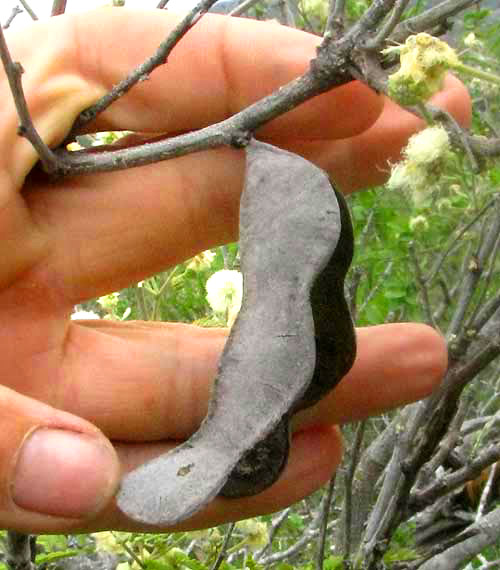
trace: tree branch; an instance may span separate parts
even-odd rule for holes
[[[388,37],[393,31],[400,21],[404,11],[409,4],[409,0],[397,0],[396,4],[392,13],[385,23],[384,23],[373,37],[367,39],[364,44],[364,48],[368,50],[377,51],[383,47]]]
[[[445,475],[436,480],[424,489],[412,492],[409,497],[408,506],[412,512],[418,511],[430,505],[440,497],[458,488],[468,481],[473,480],[479,476],[484,469],[500,460],[500,444],[496,443],[491,445],[484,450],[473,460],[461,469]]]
[[[67,0],[54,0],[53,3],[51,13],[51,17],[64,14],[66,9]]]
[[[74,135],[106,109],[115,101],[124,95],[135,85],[139,82],[147,79],[149,75],[159,66],[165,64],[169,55],[173,49],[191,28],[198,22],[200,18],[218,0],[202,0],[184,17],[169,35],[167,39],[161,43],[155,54],[137,67],[129,76],[113,87],[112,90],[93,105],[81,113],[74,124],[68,139],[72,139]]]
[[[398,44],[403,43],[406,39],[410,35],[429,30],[440,25],[447,19],[459,13],[467,8],[477,4],[477,0],[446,0],[414,17],[406,20],[397,25],[393,33],[390,37],[391,42]]]
[[[18,5],[15,5],[12,10],[11,14],[2,27],[5,29],[9,28],[9,27],[17,15],[21,14],[23,12],[21,8],[20,9]]]
[[[442,552],[430,558],[419,567],[419,570],[457,570],[464,567],[463,565],[488,546],[496,544],[500,535],[500,509],[497,508],[488,514],[484,516],[477,522],[471,525],[456,538],[454,544]]]
[[[472,297],[485,266],[494,248],[500,232],[500,199],[496,204],[496,211],[486,235],[478,249],[477,253],[469,258],[468,269],[465,279],[463,280],[458,303],[447,332],[447,338],[452,339],[457,335],[462,324],[468,307],[469,307]]]
[[[32,547],[34,544],[33,537],[30,535],[13,531],[7,531],[6,548],[6,564],[9,570],[35,570],[35,566],[33,563],[34,558],[33,556]]]
[[[218,570],[224,561],[226,556],[229,543],[231,537],[235,527],[235,523],[233,521],[229,526],[227,531],[225,535],[223,543],[219,551],[216,559],[213,565],[211,570]]]
[[[25,10],[34,21],[38,20],[38,16],[35,13],[31,8],[26,0],[19,0],[21,4]]]
[[[228,15],[231,16],[239,16],[243,14],[259,2],[261,0],[245,0],[245,1],[231,11]]]
[[[21,82],[21,76],[24,71],[20,63],[12,61],[2,28],[0,26],[0,56],[9,84],[14,100],[20,122],[18,129],[18,134],[26,138],[33,145],[39,156],[45,170],[50,173],[57,171],[59,166],[59,159],[55,154],[44,142],[34,127],[28,108]]]
[[[322,499],[320,524],[319,533],[319,539],[317,547],[317,552],[315,564],[317,570],[323,570],[324,566],[325,549],[328,521],[330,514],[333,495],[335,484],[335,475],[333,475],[329,483],[327,490]]]

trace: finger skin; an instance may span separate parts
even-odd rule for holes
[[[138,85],[125,97],[98,118],[98,128],[115,128],[120,125],[131,130],[175,133],[194,129],[218,122],[243,109],[306,72],[321,39],[313,35],[273,23],[208,14],[204,16],[177,46],[169,57],[167,65],[157,68],[146,82]],[[108,87],[126,76],[132,64],[140,64],[153,53],[166,34],[178,20],[180,16],[168,12],[148,11],[143,12],[122,10],[118,15],[103,10],[97,18],[93,12],[82,13],[75,22],[80,43],[80,56],[85,58],[80,68],[88,80]],[[380,97],[358,81],[316,101],[309,102],[264,126],[257,134],[265,139],[278,133],[286,137],[304,136],[322,139],[328,137],[343,138],[363,131],[377,119],[383,103]],[[111,33],[119,29],[127,29],[127,42],[109,63]],[[357,104],[360,111],[357,117],[341,116]],[[324,113],[324,124],[318,122],[318,113]],[[144,29],[150,33],[145,38]]]
[[[208,14],[200,21],[173,50],[166,64],[155,69],[146,82],[140,83],[101,115],[93,128],[100,130],[125,130],[171,134],[196,129],[223,120],[304,73],[315,56],[319,38],[301,31],[268,23]],[[35,122],[47,142],[53,145],[65,135],[78,113],[128,75],[132,69],[150,57],[180,19],[180,15],[158,10],[138,11],[124,9],[114,12],[105,9],[61,16],[56,19],[34,23],[30,28],[30,43],[19,33],[8,34],[9,47],[14,58],[22,61],[31,72],[25,84],[26,96]],[[258,135],[265,137],[280,133],[286,137],[343,138],[360,133],[373,124],[382,109],[383,99],[361,83],[354,82],[313,101],[309,101],[263,128]],[[8,132],[18,164],[17,171],[27,172],[37,157],[32,149],[30,157],[24,155],[31,146],[25,141],[16,141],[16,128],[8,128]],[[126,34],[127,40],[119,51],[110,40],[117,34]],[[9,127],[15,127],[17,118],[12,103],[4,112],[10,118]],[[38,41],[45,48],[35,55],[31,48]],[[0,163],[12,164],[10,153]],[[348,113],[354,104],[359,111],[355,114]],[[43,41],[48,35],[55,39],[50,42]]]
[[[259,495],[240,499],[227,499],[219,497],[204,509],[189,519],[173,527],[165,528],[139,524],[126,518],[116,507],[115,502],[111,501],[108,508],[88,526],[81,527],[78,531],[93,532],[110,528],[139,532],[157,532],[161,530],[178,531],[207,528],[228,522],[252,517],[277,511],[306,497],[323,485],[329,480],[340,463],[343,449],[340,431],[336,427],[324,426],[316,426],[308,430],[298,433],[293,437],[289,461],[282,475],[278,481]],[[125,470],[130,470],[146,460],[168,450],[172,447],[158,444],[146,449],[142,446],[136,454],[129,449],[118,446],[118,452],[122,459]]]
[[[0,256],[0,297],[2,362],[4,391],[0,394],[2,425],[0,447],[0,519],[3,526],[31,532],[66,532],[79,528],[127,528],[112,505],[92,523],[35,515],[22,511],[8,497],[12,467],[20,444],[36,426],[54,425],[96,433],[99,427],[110,437],[134,442],[117,446],[128,466],[138,463],[145,453],[156,453],[163,444],[143,444],[144,440],[182,439],[194,431],[204,415],[218,357],[225,341],[225,333],[164,324],[69,324],[68,317],[74,302],[120,288],[214,245],[234,240],[237,236],[238,203],[244,176],[244,152],[222,148],[126,172],[86,176],[51,184],[29,172],[37,157],[28,142],[17,135],[17,118],[4,76],[0,85],[5,103],[0,110]],[[210,17],[190,31],[168,63],[109,110],[95,127],[132,128],[142,131],[175,133],[220,120],[304,72],[313,54],[318,38],[272,25]],[[242,503],[217,502],[193,524],[209,526],[232,516],[275,510],[308,493],[330,477],[341,450],[337,431],[320,425],[356,419],[425,396],[438,381],[444,370],[443,342],[428,329],[408,324],[360,332],[360,355],[351,376],[339,386],[338,397],[332,397],[299,419],[290,467],[273,491]],[[96,14],[62,17],[34,25],[28,43],[24,34],[8,37],[15,58],[24,64],[23,86],[37,127],[48,144],[59,144],[77,115],[151,52],[175,22],[167,13],[134,14],[104,12]],[[334,174],[344,190],[354,189],[383,177],[384,160],[397,154],[407,136],[421,127],[360,84],[355,82],[314,99],[262,129],[260,136],[301,152]],[[464,123],[471,102],[459,83],[448,83],[440,98]],[[110,39],[123,34],[139,38],[115,54]],[[96,428],[59,410],[70,411],[94,423]],[[389,365],[384,364],[387,354],[395,355]]]
[[[112,450],[110,444],[96,427],[82,419],[62,411],[52,408],[41,402],[26,397],[0,385],[0,466],[0,527],[27,532],[64,532],[83,524],[79,520],[69,519],[26,511],[14,502],[15,487],[14,478],[20,458],[20,450],[24,442],[37,430],[44,429],[65,430],[71,433],[86,435]],[[114,468],[104,476],[108,478],[109,483],[102,500],[104,505],[110,501],[115,493],[119,479],[119,465],[116,457]],[[62,498],[71,493],[71,488],[59,490]],[[74,486],[74,479],[68,482],[69,486]],[[88,466],[95,470],[98,466]]]
[[[282,476],[274,485],[255,497],[235,500],[218,498],[205,509],[173,529],[187,530],[209,526],[274,511],[303,497],[327,482],[340,462],[342,451],[340,432],[330,424],[363,419],[368,416],[429,395],[442,378],[447,364],[446,347],[442,337],[429,327],[420,325],[387,325],[358,330],[359,352],[360,356],[349,374],[331,394],[316,406],[299,414],[295,422],[296,433],[293,438],[289,462]],[[171,447],[159,444],[147,448],[143,446],[119,447],[126,471]],[[116,508],[113,501],[100,519],[94,520],[93,525],[103,524],[103,528],[120,528],[126,530],[144,531],[147,527],[126,519]],[[394,358],[387,363],[386,353],[394,354]],[[149,530],[159,530],[153,526]]]
[[[145,440],[183,440],[195,430],[204,416],[218,358],[228,332],[181,325],[158,323],[134,323],[120,328],[117,323],[88,322],[80,327],[103,336],[113,335],[124,354],[116,353],[116,363],[110,368],[98,368],[106,359],[100,356],[99,349],[109,350],[109,342],[85,344],[98,353],[90,355],[79,352],[84,373],[78,373],[78,364],[72,361],[71,366],[81,384],[62,383],[55,392],[49,383],[31,385],[39,398],[89,419],[114,439],[121,440],[116,446],[122,461],[122,469],[127,470],[171,447],[172,443],[140,443]],[[182,528],[194,528],[279,509],[308,494],[328,479],[339,460],[341,446],[337,431],[330,424],[360,419],[428,395],[441,379],[446,366],[446,352],[443,340],[429,327],[412,324],[393,324],[358,330],[359,348],[357,360],[351,372],[331,395],[314,407],[301,413],[296,423],[290,463],[282,478],[273,487],[256,497],[235,502],[219,499],[205,511],[186,523]],[[90,522],[44,517],[24,512],[10,503],[0,517],[19,530],[34,532],[90,531],[109,528],[145,529],[123,518],[112,501],[106,509]],[[22,435],[2,449],[0,466],[10,465]],[[24,398],[22,405],[23,413],[33,405],[43,407],[47,421],[57,421],[58,413],[38,402]],[[25,434],[44,417],[37,407],[36,417],[25,429],[19,419],[23,415],[15,413],[15,425]],[[12,431],[12,416],[7,415],[5,430]],[[66,427],[71,427],[69,421],[84,421],[65,415]],[[137,440],[135,444],[125,444],[123,440]],[[388,353],[394,356],[389,362],[385,357]],[[13,409],[12,401],[5,404]]]
[[[218,361],[227,337],[227,330],[205,329],[189,325],[165,323],[130,323],[123,327],[108,321],[87,321],[82,323],[67,349],[68,366],[73,372],[72,377],[56,392],[47,384],[26,384],[22,387],[31,395],[88,420],[98,426],[112,439],[129,441],[182,440],[190,436],[198,427],[205,415],[213,381],[216,376]],[[332,393],[319,404],[298,414],[297,429],[320,423],[336,424],[357,420],[428,396],[440,381],[446,369],[447,353],[443,338],[428,326],[408,323],[375,326],[357,330],[358,354],[352,370]]]
[[[333,163],[324,166],[333,173],[333,178],[341,188],[349,192],[365,187],[384,183],[390,172],[390,165],[396,163],[401,157],[401,151],[411,136],[426,126],[424,122],[413,114],[403,110],[391,100],[386,99],[384,110],[375,124],[362,133],[344,141],[337,145]],[[429,103],[439,108],[444,109],[451,113],[460,125],[467,127],[471,124],[471,101],[466,87],[453,74],[448,74],[445,78],[443,89],[431,98]],[[371,164],[372,168],[367,169],[365,164]],[[354,175],[355,171],[361,174]]]
[[[354,367],[331,393],[314,407],[297,414],[296,425],[299,429],[306,428],[319,422],[340,424],[359,420],[381,413],[389,407],[394,408],[429,396],[441,381],[447,369],[447,348],[444,338],[432,328],[425,325],[410,323],[389,324],[357,329],[358,355]]]
[[[28,180],[22,197],[17,191],[37,157],[28,142],[16,135],[17,118],[12,104],[3,108],[6,128],[0,132],[0,145],[7,150],[0,158],[0,178],[3,170],[6,182],[1,191],[6,208],[0,210],[0,252],[4,261],[0,277],[0,287],[46,258],[33,280],[59,284],[69,305],[117,289],[189,257],[199,251],[237,238],[238,206],[244,172],[244,152],[220,149],[129,171],[81,177],[56,184],[45,184],[33,176]],[[319,38],[275,25],[216,16],[204,18],[177,47],[167,66],[156,69],[148,82],[143,82],[107,111],[109,127],[161,131],[190,129],[196,117],[198,127],[228,115],[303,72],[313,54]],[[12,52],[31,70],[25,81],[26,95],[36,123],[46,141],[54,145],[65,135],[76,115],[155,48],[167,29],[176,23],[168,13],[124,11],[111,17],[111,11],[103,10],[96,19],[94,12],[58,18],[33,26],[33,37],[56,37],[56,42],[41,41],[45,48],[34,56],[21,35],[12,37]],[[276,143],[300,152],[329,171],[345,192],[386,176],[387,158],[393,157],[410,134],[421,128],[421,123],[387,102],[379,119],[384,100],[356,81],[307,102],[271,125],[262,135]],[[442,101],[462,120],[471,104],[465,91],[456,87],[443,92]],[[126,49],[110,58],[109,38],[117,31],[141,36],[141,42],[126,42]],[[219,68],[203,72],[208,53],[214,55],[208,60]],[[172,124],[171,108],[175,108],[175,121],[185,121],[182,128]],[[167,106],[169,93],[182,108]],[[248,38],[253,50],[243,46],[242,37]],[[136,209],[140,208],[142,224],[137,224]],[[141,121],[140,125],[129,124],[130,117]],[[152,29],[145,39],[143,29]],[[206,50],[192,48],[199,45],[206,46]],[[367,140],[360,132],[367,129]],[[282,41],[276,44],[277,33]]]
[[[305,72],[319,39],[306,33],[276,25],[210,15],[202,20],[175,49],[166,65],[155,70],[148,81],[136,86],[106,112],[94,128],[172,133],[195,129],[223,119]],[[72,199],[59,205],[47,200],[34,183],[34,197],[27,205],[17,193],[38,156],[28,141],[17,136],[17,115],[5,80],[1,86],[8,104],[2,109],[3,128],[0,134],[0,145],[5,151],[0,158],[0,174],[5,173],[7,182],[0,192],[0,205],[7,202],[10,209],[0,212],[0,252],[5,255],[0,284],[9,282],[53,249],[61,233],[75,237],[64,252],[55,254],[69,258],[82,247],[82,263],[86,262],[85,253],[93,246],[85,244],[90,236],[97,236],[90,244],[101,243],[101,249],[115,240],[102,240],[102,227],[124,234],[123,227],[132,228],[130,212],[149,203],[153,210],[144,213],[152,236],[162,236],[164,247],[168,240],[150,214],[154,211],[166,215],[165,189],[175,187],[177,197],[186,204],[170,217],[182,224],[187,219],[196,223],[197,212],[205,211],[205,199],[198,204],[200,189],[196,172],[205,173],[204,168],[194,157],[176,165],[94,178],[80,179],[77,186],[83,190],[103,186],[98,194],[87,193],[84,205],[73,184],[59,184]],[[23,78],[25,93],[34,122],[44,140],[53,147],[63,139],[77,115],[151,54],[180,17],[160,11],[137,12],[101,10],[62,17],[34,24],[30,29],[32,42],[27,43],[23,34],[9,34],[9,45],[14,58],[22,61],[28,71]],[[314,138],[342,138],[360,133],[376,120],[382,108],[383,99],[358,82],[352,83],[306,103],[259,131],[260,136],[275,135]],[[243,172],[241,159],[227,170],[227,178],[221,181],[222,163],[210,170],[220,173],[212,179],[210,201],[217,202],[216,184],[226,190],[220,197],[231,211],[225,218],[231,222],[226,227],[220,214],[214,232],[202,232],[213,244],[237,235],[237,210]],[[82,207],[102,214],[91,227],[73,227],[81,217]],[[148,270],[136,274],[150,274],[169,263],[163,254],[151,266],[151,256],[159,253],[157,245],[146,256]],[[108,40],[126,32],[128,39],[122,50],[115,51]],[[134,206],[131,211],[121,190],[134,188]],[[199,248],[201,233],[195,231],[196,246],[187,244],[183,256]],[[101,202],[103,197],[116,207],[111,216]],[[143,253],[125,245],[122,250],[134,251],[135,259],[145,259]],[[95,294],[82,283],[82,295],[87,298]],[[38,37],[43,49],[32,51]],[[110,276],[124,275],[122,263],[120,268]],[[355,114],[348,113],[354,104],[358,110]],[[143,185],[146,195],[137,194]],[[78,275],[70,268],[69,273],[78,279]],[[75,239],[84,233],[85,241]],[[57,278],[71,287],[62,276]],[[51,194],[57,191],[49,184]]]
[[[345,194],[368,187],[385,183],[389,175],[391,166],[401,159],[401,150],[405,147],[409,137],[425,127],[425,123],[415,115],[402,109],[389,99],[385,98],[384,109],[375,123],[361,134],[339,141],[319,141],[289,140],[284,143],[278,140],[277,143],[308,158],[330,173],[332,179]],[[461,126],[468,127],[471,121],[471,98],[464,84],[450,73],[445,78],[443,89],[431,98],[430,103],[439,108],[447,110]]]

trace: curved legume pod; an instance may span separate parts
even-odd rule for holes
[[[332,390],[349,370],[354,362],[356,351],[355,331],[344,294],[344,281],[353,256],[353,230],[348,209],[343,195],[335,191],[340,210],[341,228],[340,236],[334,252],[327,264],[314,281],[310,298],[314,324],[316,359],[314,374],[306,392],[270,434],[242,457],[231,473],[220,494],[232,498],[254,495],[264,490],[278,479],[286,464],[289,448],[289,418],[297,411],[312,406]]]
[[[315,400],[328,390],[331,382],[316,378],[319,369],[316,360],[315,326],[311,304],[317,295],[314,284],[334,256],[341,231],[341,214],[338,200],[325,173],[301,157],[253,140],[247,147],[247,168],[245,186],[240,205],[240,250],[244,287],[242,307],[224,349],[207,415],[199,429],[190,439],[173,450],[143,465],[125,477],[117,499],[118,507],[132,519],[151,524],[173,524],[187,518],[207,504],[224,488],[230,489],[232,472],[248,451],[255,449],[264,451],[264,472],[271,471],[270,484],[280,473],[288,456],[288,419],[293,412]],[[320,332],[335,329],[335,325],[319,319]],[[242,482],[246,493],[255,471]],[[333,370],[333,380],[337,382],[338,370]],[[310,386],[314,377],[318,386]],[[337,357],[331,362],[338,367]],[[320,296],[322,305],[328,300]]]

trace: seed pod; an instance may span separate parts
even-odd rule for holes
[[[347,210],[343,201],[333,190],[326,173],[303,158],[263,143],[253,141],[246,147],[247,163],[245,186],[240,205],[240,254],[244,285],[242,306],[224,349],[207,415],[197,432],[185,443],[143,465],[125,477],[117,499],[119,508],[132,519],[151,524],[174,524],[187,518],[202,508],[218,494],[235,497],[258,493],[276,480],[286,464],[289,448],[289,419],[294,412],[315,402],[333,387],[353,363],[355,349],[354,334],[343,292],[344,277],[352,256],[352,231]]]
[[[355,333],[348,306],[344,294],[344,281],[353,256],[353,231],[348,209],[343,195],[335,191],[340,211],[341,227],[340,237],[334,252],[327,264],[314,281],[310,299],[314,324],[316,359],[314,374],[305,393],[271,433],[243,456],[231,473],[220,494],[232,498],[254,495],[264,490],[278,479],[286,464],[289,448],[289,418],[297,411],[312,406],[332,390],[349,370],[354,362],[356,351]]]

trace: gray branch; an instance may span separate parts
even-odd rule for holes
[[[500,535],[500,507],[496,509],[484,516],[478,521],[470,526],[457,538],[457,542],[449,548],[431,558],[419,567],[419,570],[459,570],[463,568],[465,563],[473,558],[485,548],[492,545],[498,544],[498,538]]]

